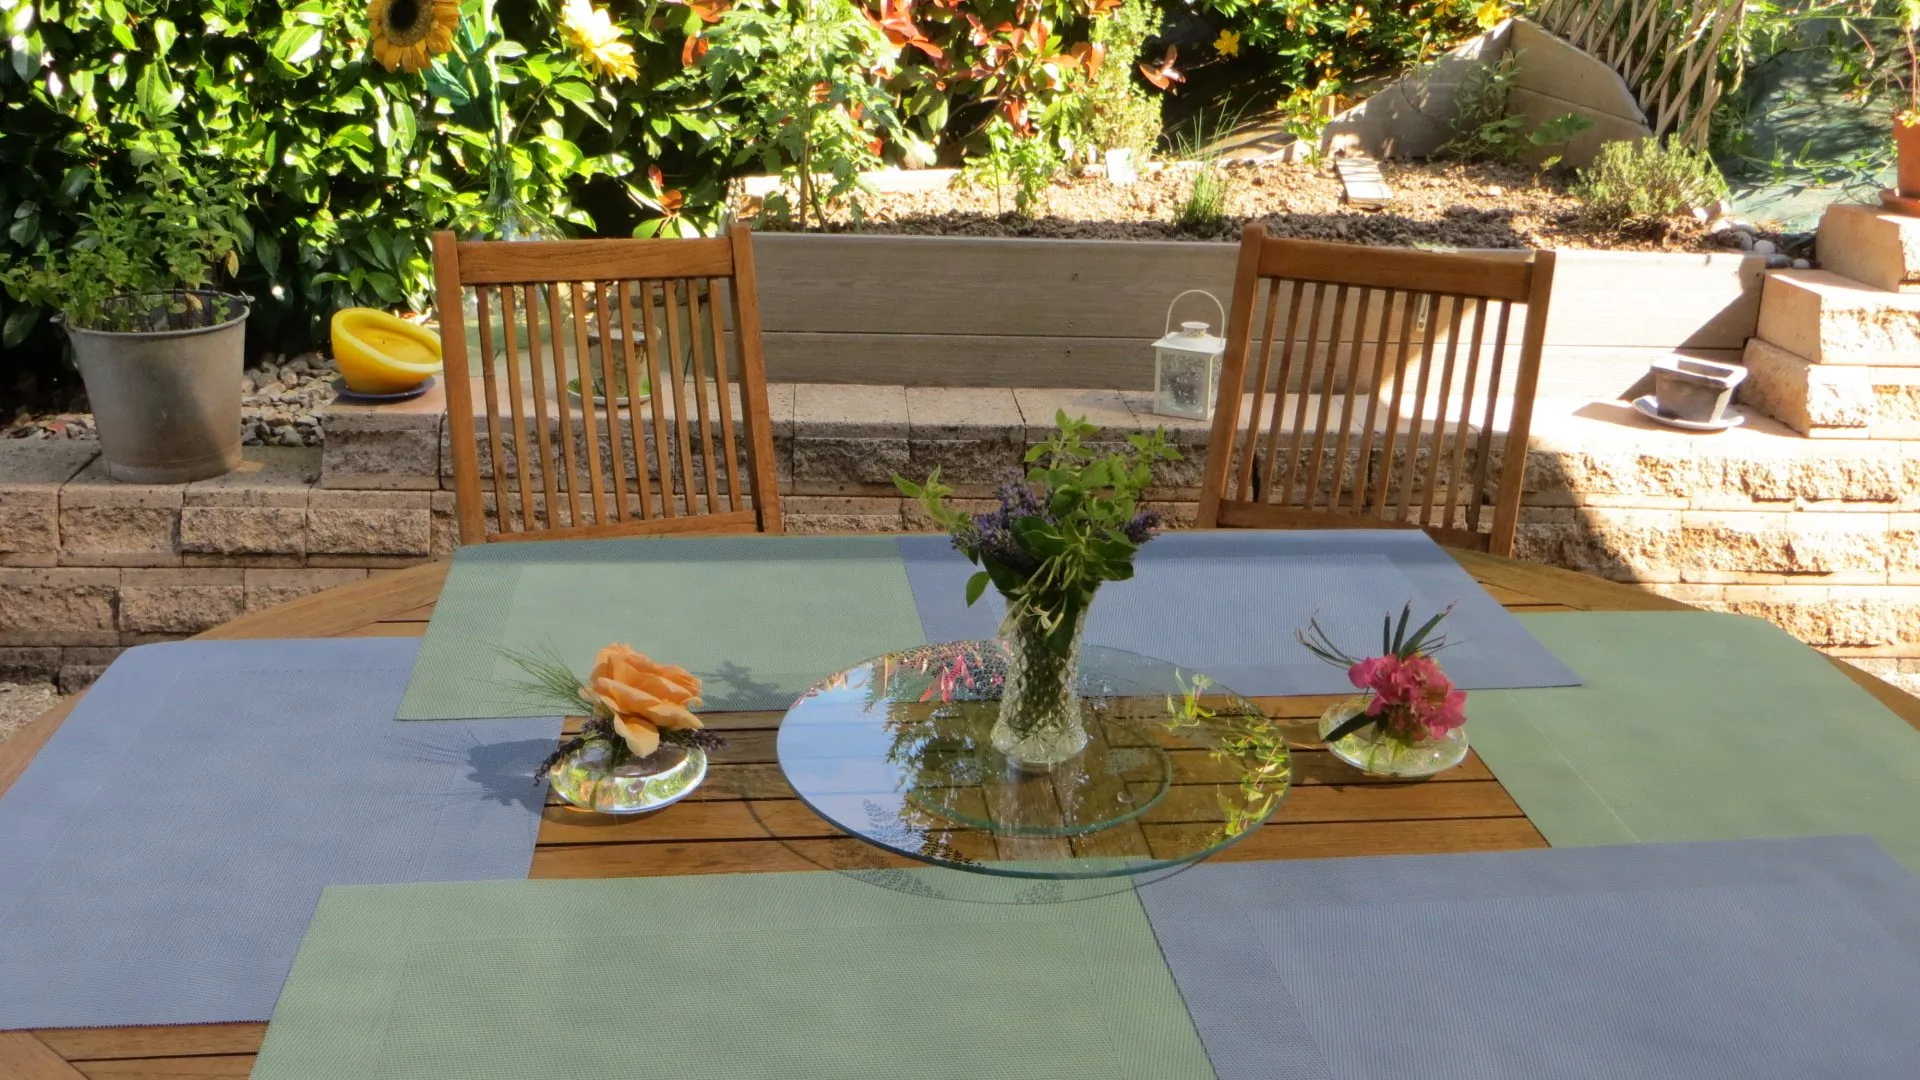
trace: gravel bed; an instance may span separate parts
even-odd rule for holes
[[[243,372],[240,387],[242,398],[242,435],[244,445],[317,446],[323,442],[315,412],[337,396],[331,384],[336,376],[328,360],[317,352],[289,358],[267,353],[259,367]],[[0,437],[42,439],[71,438],[98,438],[93,415],[82,411],[38,413],[22,409],[1,433]]]
[[[0,741],[4,741],[30,721],[57,703],[61,695],[52,683],[0,683]]]

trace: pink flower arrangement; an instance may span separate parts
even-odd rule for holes
[[[1429,655],[1416,654],[1403,658],[1389,654],[1357,661],[1348,668],[1348,677],[1356,688],[1373,692],[1364,713],[1385,724],[1395,734],[1408,738],[1440,738],[1465,724],[1465,692],[1454,688],[1440,667]]]
[[[1309,631],[1295,634],[1302,644],[1322,660],[1345,668],[1353,686],[1371,692],[1364,710],[1327,737],[1330,743],[1369,726],[1378,726],[1384,733],[1406,741],[1442,738],[1464,725],[1466,693],[1454,687],[1432,655],[1446,645],[1445,639],[1433,634],[1449,611],[1434,615],[1409,635],[1411,603],[1402,611],[1397,628],[1391,616],[1386,617],[1382,635],[1382,655],[1365,658],[1351,657],[1331,641],[1316,622],[1310,622]]]

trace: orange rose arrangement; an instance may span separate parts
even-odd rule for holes
[[[693,710],[701,705],[702,680],[685,668],[657,661],[627,645],[615,643],[598,651],[589,675],[583,683],[561,657],[551,652],[511,658],[530,676],[524,687],[538,695],[537,701],[563,712],[587,706],[587,722],[576,736],[564,742],[542,765],[535,777],[544,776],[559,763],[596,742],[606,746],[608,768],[617,768],[633,758],[651,758],[665,745],[708,750],[725,744],[723,738],[707,730]]]

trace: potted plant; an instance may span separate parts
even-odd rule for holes
[[[1882,200],[1889,209],[1906,214],[1920,214],[1920,51],[1916,45],[1916,32],[1920,32],[1920,0],[1898,0],[1897,11],[1900,52],[1886,58],[1885,80],[1890,84],[1905,91],[1905,102],[1893,115],[1893,133],[1896,152],[1896,190],[1883,193]]]
[[[1077,754],[1089,740],[1082,721],[1078,688],[1079,656],[1086,615],[1101,584],[1132,578],[1134,554],[1159,530],[1159,512],[1139,505],[1155,463],[1179,459],[1162,430],[1129,436],[1122,448],[1107,450],[1086,444],[1097,433],[1093,424],[1058,411],[1056,435],[1026,451],[1027,472],[1010,476],[997,492],[997,507],[972,514],[948,502],[954,489],[941,482],[937,468],[922,485],[896,475],[895,484],[904,495],[922,502],[932,519],[952,534],[955,547],[982,569],[968,580],[965,599],[972,605],[991,584],[1007,602],[1000,634],[1006,653],[1007,669],[997,721],[990,735],[992,746],[1020,768],[1043,772]]]
[[[116,480],[141,483],[180,483],[227,473],[241,462],[241,382],[249,298],[215,289],[216,278],[236,271],[239,239],[244,229],[238,185],[200,181],[176,164],[153,158],[144,163],[133,191],[112,192],[96,174],[93,205],[75,236],[58,252],[43,241],[33,259],[0,271],[0,284],[16,301],[58,311],[95,415],[108,476]]]

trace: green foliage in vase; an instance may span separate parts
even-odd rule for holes
[[[200,180],[173,161],[146,156],[141,160],[137,190],[119,199],[108,198],[99,177],[94,177],[96,200],[70,241],[58,249],[42,238],[32,256],[0,269],[0,287],[16,303],[9,318],[9,337],[23,338],[42,311],[59,311],[69,327],[115,331],[161,330],[213,324],[230,317],[224,297],[207,304],[193,292],[211,289],[238,268],[238,250],[246,240],[248,225],[237,183]]]
[[[1128,436],[1125,449],[1104,451],[1085,445],[1096,430],[1090,422],[1059,411],[1055,436],[1027,450],[1025,475],[1012,477],[999,488],[997,509],[972,515],[947,503],[954,490],[941,482],[937,468],[922,485],[896,475],[894,484],[907,496],[921,501],[932,518],[953,535],[955,546],[982,570],[967,582],[967,603],[975,603],[991,583],[1007,600],[1009,618],[1038,625],[1050,647],[1064,655],[1070,649],[1075,628],[1101,583],[1131,578],[1134,554],[1160,527],[1159,513],[1139,507],[1139,498],[1151,482],[1153,463],[1180,459],[1162,431]]]
[[[1727,194],[1727,185],[1710,156],[1670,140],[1643,139],[1605,143],[1590,167],[1582,171],[1573,193],[1586,202],[1585,212],[1600,221],[1617,225],[1640,221],[1656,221],[1685,215],[1695,208],[1709,206]]]

